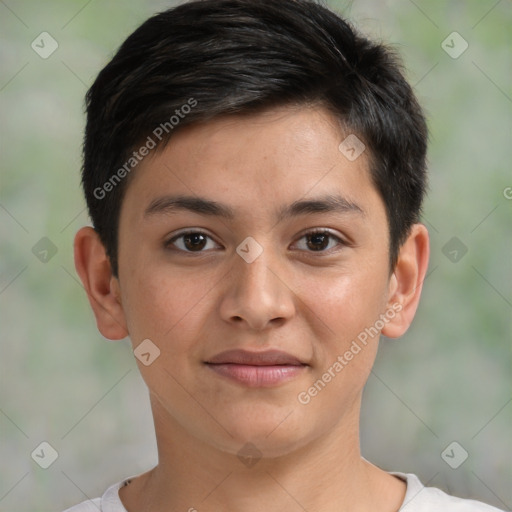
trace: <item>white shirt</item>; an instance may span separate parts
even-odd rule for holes
[[[407,488],[405,498],[398,512],[504,512],[504,511],[477,501],[458,498],[451,496],[436,488],[428,487],[424,487],[416,475],[396,472],[389,473],[394,475],[407,482]],[[102,497],[87,501],[63,511],[65,512],[127,512],[122,503],[119,497],[118,491],[125,484],[126,480],[109,487]]]

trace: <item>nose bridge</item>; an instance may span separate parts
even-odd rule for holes
[[[287,318],[293,313],[293,300],[291,292],[280,278],[278,269],[277,258],[270,249],[266,248],[253,260],[244,257],[244,253],[236,256],[230,278],[230,284],[223,301],[223,316],[225,320],[234,321],[244,321],[253,328],[262,329],[273,320]],[[248,248],[242,244],[239,250]]]
[[[268,250],[266,255],[262,254],[250,264],[244,260],[237,262],[234,270],[235,274],[236,286],[240,295],[247,296],[257,296],[261,299],[262,298],[274,296],[276,290],[273,291],[275,276],[270,269],[272,264],[271,260],[268,256]]]

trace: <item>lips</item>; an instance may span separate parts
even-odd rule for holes
[[[243,350],[228,350],[217,355],[207,361],[208,364],[233,364],[259,366],[291,365],[300,366],[304,364],[297,358],[284,352],[276,350],[272,350],[261,352],[251,352]]]
[[[262,352],[251,352],[243,350],[230,350],[215,355],[204,363],[217,374],[248,387],[269,387],[279,385],[296,377],[304,371],[308,365],[296,357],[284,352],[276,350],[270,350]]]

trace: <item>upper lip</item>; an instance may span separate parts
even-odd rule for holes
[[[234,364],[260,366],[287,365],[293,365],[297,366],[306,364],[296,357],[285,352],[277,350],[270,350],[259,352],[255,352],[238,349],[221,352],[204,362],[208,364]]]

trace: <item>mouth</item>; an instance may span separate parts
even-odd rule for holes
[[[251,352],[243,350],[229,350],[215,356],[205,362],[206,366],[217,374],[247,387],[272,387],[289,381],[303,373],[308,366],[296,357],[278,350],[270,350],[262,352]]]

